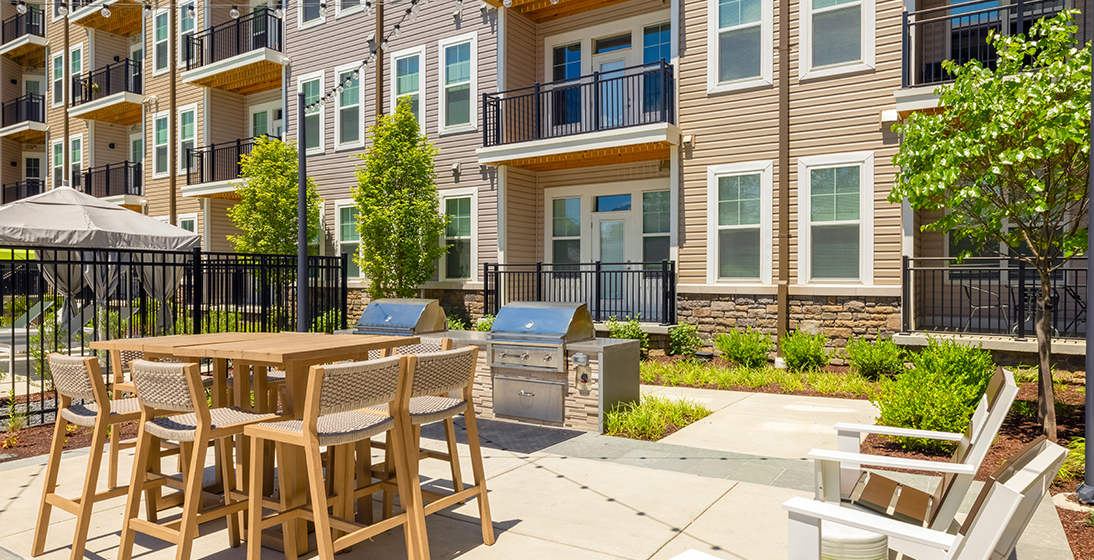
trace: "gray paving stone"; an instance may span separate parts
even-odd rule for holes
[[[699,457],[683,457],[675,455],[670,455],[653,463],[649,468],[679,472],[687,472],[699,463],[707,459]]]
[[[785,469],[771,485],[783,488],[810,492],[814,490],[815,482],[815,475],[813,470]]]
[[[732,477],[735,472],[748,462],[748,460],[737,459],[733,458],[706,458],[685,472],[699,476],[723,479]]]
[[[729,478],[737,481],[763,485],[771,485],[786,469],[779,467],[773,467],[764,465],[754,461],[750,461],[742,466],[731,474]]]

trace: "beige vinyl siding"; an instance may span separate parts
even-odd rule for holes
[[[209,128],[207,139],[209,144],[216,144],[233,141],[246,137],[247,127],[247,118],[246,113],[247,100],[245,96],[217,89],[210,88],[208,94],[209,117],[205,123]]]
[[[240,232],[232,223],[228,215],[228,209],[237,203],[234,201],[214,198],[210,200],[210,246],[209,250],[215,252],[233,252],[234,248],[227,238],[228,235],[235,235]]]
[[[129,159],[129,127],[100,122],[92,122],[91,126],[93,138],[88,141],[88,146],[90,161],[89,166],[98,167],[103,165],[120,163]],[[113,149],[109,146],[113,144]]]
[[[537,183],[536,173],[518,168],[507,168],[505,174],[506,262],[511,263],[525,263],[541,261],[542,249],[542,192]]]
[[[514,11],[509,11],[505,14],[504,31],[504,46],[505,74],[503,88],[508,90],[532,86],[542,74],[537,74],[539,55],[536,24]]]
[[[635,164],[626,164],[580,168],[569,170],[545,171],[537,174],[539,188],[548,189],[555,187],[594,185],[601,183],[619,182],[658,178],[668,179],[669,175],[668,171],[659,171],[660,161],[654,161]]]
[[[121,61],[129,56],[129,39],[121,36],[97,30],[89,30],[89,34],[93,48],[86,53],[85,57],[95,57],[86,70],[91,71],[97,70],[107,65],[115,63],[114,57],[117,56]]]
[[[0,141],[0,150],[8,161],[16,162],[16,166],[8,165],[3,165],[0,175],[0,181],[5,186],[14,184],[23,180],[24,167],[23,150],[23,145],[8,138],[2,138]],[[4,203],[11,202],[10,200],[3,200]],[[43,169],[47,164],[43,163]]]

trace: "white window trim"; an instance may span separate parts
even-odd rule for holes
[[[177,131],[176,140],[176,161],[178,168],[177,175],[185,175],[187,171],[185,159],[185,155],[182,150],[182,117],[183,113],[193,111],[194,115],[193,125],[194,129],[193,145],[193,149],[199,148],[198,137],[198,126],[197,103],[187,105],[178,107],[176,117],[176,125]]]
[[[150,23],[151,48],[149,53],[153,63],[152,65],[153,69],[152,76],[158,76],[171,71],[171,58],[170,53],[172,41],[170,26],[170,10],[173,8],[162,8],[155,11]],[[168,14],[168,28],[165,41],[167,45],[168,54],[167,59],[167,66],[162,69],[156,69],[156,49],[157,43],[156,38],[155,25],[156,19],[162,14]]]
[[[320,17],[314,20],[308,22],[304,22],[304,8],[305,2],[315,1],[317,2],[321,0],[302,0],[297,3],[297,26],[298,30],[304,30],[325,23],[326,19],[326,11],[323,9],[320,10]],[[333,1],[338,2],[338,0]]]
[[[341,92],[336,95],[333,108],[334,118],[334,138],[335,150],[350,149],[357,149],[363,147],[365,135],[365,90],[366,82],[363,75],[358,79],[358,121],[359,139],[354,142],[341,142]],[[335,83],[339,85],[341,74],[355,70],[361,65],[358,61],[340,66],[335,68],[334,73]]]
[[[874,192],[874,152],[870,151],[798,158],[797,183],[798,202],[797,285],[857,285],[872,286],[874,282],[874,222],[873,218]],[[817,168],[843,167],[858,165],[861,171],[859,196],[860,204],[859,228],[860,238],[860,277],[858,281],[851,279],[825,279],[813,280],[811,274],[811,197],[810,170]]]
[[[633,41],[636,37],[639,44],[632,44],[632,48],[626,52],[625,63],[628,67],[642,64],[642,55],[641,40],[644,28],[648,26],[672,21],[672,9],[666,9],[637,16],[628,17],[545,37],[542,43],[543,83],[553,82],[553,47],[569,45],[575,43],[581,43],[581,51],[580,76],[593,74],[594,38],[623,34],[627,29],[631,30]],[[680,27],[671,27],[670,36],[675,38],[679,32]]]
[[[186,214],[178,214],[176,217],[176,223],[179,228],[182,228],[182,222],[185,220],[194,220],[194,233],[198,234],[202,233],[198,227],[198,213],[188,213]]]
[[[759,284],[772,285],[773,253],[773,160],[762,161],[713,166],[707,167],[708,198],[707,209],[708,230],[707,243],[707,284],[714,284]],[[760,204],[761,208],[760,225],[760,278],[730,278],[722,279],[718,277],[718,214],[719,178],[732,176],[753,175],[759,173],[761,178]]]
[[[69,186],[75,188],[71,180],[71,175],[73,168],[73,164],[78,162],[73,158],[74,151],[72,146],[73,142],[78,140],[80,145],[80,157],[78,163],[80,167],[81,179],[83,173],[87,171],[90,167],[89,163],[88,144],[85,140],[84,133],[70,135],[68,138],[68,170],[66,179],[69,181]],[[81,187],[86,187],[81,180]]]
[[[306,155],[312,155],[323,154],[325,151],[325,116],[326,104],[320,106],[314,114],[318,114],[320,123],[319,128],[320,143],[318,147],[306,151]],[[319,83],[319,91],[321,98],[325,93],[324,78],[324,71],[320,70],[310,73],[301,75],[297,77],[297,92],[302,91],[302,84],[317,79]],[[297,140],[299,140],[301,130],[297,131]],[[303,125],[303,119],[301,119],[301,125]]]
[[[50,188],[54,188],[54,185],[63,186],[66,184],[64,174],[65,165],[64,162],[64,139],[51,140],[49,151],[49,162],[50,164],[48,173],[51,177]],[[57,166],[56,146],[62,146],[61,157],[61,165]],[[59,166],[61,170],[60,182],[57,182],[56,175],[56,171]]]
[[[86,75],[89,71],[85,63],[84,56],[83,43],[79,43],[69,48],[68,64],[65,67],[65,76],[66,88],[68,91],[66,98],[66,103],[70,106],[73,100],[72,82],[75,77],[72,73],[72,63],[75,57],[74,53],[79,53],[80,67],[81,69],[80,76]]]
[[[346,9],[342,9],[342,0],[334,0],[335,4],[335,18],[336,20],[342,17],[365,11],[364,10],[364,0],[359,0],[359,4],[357,6]]]
[[[441,135],[474,131],[478,129],[477,54],[477,31],[444,39],[438,41],[438,134]],[[444,126],[445,118],[445,85],[444,81],[445,71],[445,48],[466,42],[471,42],[470,63],[470,122],[467,124],[448,127]],[[425,104],[422,103],[423,114],[425,111]]]
[[[812,0],[799,0],[800,39],[799,44],[800,50],[798,74],[800,80],[833,76],[869,70],[876,68],[875,54],[876,50],[876,9],[874,0],[861,0],[862,32],[861,44],[862,50],[860,61],[825,66],[815,69],[812,64]]]
[[[51,107],[56,108],[64,106],[67,99],[66,90],[69,89],[66,85],[66,77],[69,69],[65,68],[64,53],[55,54],[50,57],[50,66],[48,71],[49,79],[48,87],[50,96]],[[57,89],[54,82],[54,64],[57,59],[61,59],[62,75],[60,81],[61,102],[56,102],[54,96]]]
[[[708,0],[708,32],[707,36],[708,48],[707,67],[708,71],[707,88],[708,93],[720,93],[773,85],[773,8],[774,0],[762,0],[760,26],[761,30],[760,59],[760,76],[724,82],[719,82],[719,53],[718,44],[720,31],[718,23],[719,0]]]
[[[281,101],[273,101],[266,103],[251,105],[248,109],[248,121],[246,126],[249,137],[254,137],[254,115],[263,112],[268,112],[269,116],[267,122],[267,128],[271,129],[276,121],[272,119],[275,111],[284,109]],[[278,138],[284,137],[284,120],[282,117],[282,133]],[[268,129],[266,137],[271,137],[275,136]]]
[[[419,119],[419,128],[424,131],[424,126],[426,118],[425,87],[427,61],[426,56],[426,45],[412,47],[391,53],[389,65],[390,70],[389,83],[390,81],[389,104],[393,112],[397,106],[396,83],[396,64],[397,60],[414,56],[419,57],[419,80],[418,84],[419,108],[421,119]]]
[[[190,33],[191,37],[201,31],[198,27],[198,14],[196,10],[196,0],[185,1],[180,3],[175,7],[180,11],[177,15],[177,29],[179,41],[179,47],[177,51],[178,58],[177,62],[178,68],[185,69],[186,65],[185,53],[186,43],[182,40],[183,36],[183,32],[181,28],[182,12],[186,6],[191,5],[195,6],[194,24],[194,28]],[[170,49],[170,43],[168,48]]]
[[[440,282],[452,282],[456,281],[469,282],[478,282],[477,274],[479,261],[478,254],[478,214],[478,189],[473,187],[453,189],[445,189],[438,192],[439,203],[439,209],[442,215],[445,216],[445,203],[448,198],[471,198],[471,269],[469,278],[448,278],[445,274],[447,266],[447,251],[441,258],[438,264],[437,276]],[[443,246],[447,238],[446,232],[443,232],[440,241]]]
[[[335,233],[334,237],[335,255],[339,257],[342,253],[341,247],[344,242],[342,238],[342,225],[340,221],[341,209],[349,207],[356,207],[356,203],[354,199],[340,199],[334,201],[334,223]],[[358,255],[363,254],[359,240],[358,242]],[[364,276],[350,276],[351,279],[360,279]]]
[[[152,178],[162,178],[170,176],[169,159],[168,156],[167,168],[167,172],[156,172],[156,150],[158,146],[156,143],[156,121],[162,118],[168,119],[168,136],[167,141],[168,153],[172,149],[172,144],[170,132],[170,111],[161,111],[153,115],[151,121],[151,144],[152,148],[151,161]]]

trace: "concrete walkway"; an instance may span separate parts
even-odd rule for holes
[[[794,410],[802,404],[798,398],[680,389],[677,396],[707,399],[719,411],[710,417],[713,426],[695,425],[673,435],[678,443],[642,442],[586,433],[494,421],[479,421],[497,544],[489,548],[482,544],[475,501],[452,508],[427,518],[432,559],[609,559],[662,560],[693,549],[730,560],[782,560],[787,552],[787,517],[780,504],[791,497],[812,495],[812,463],[788,454],[784,433],[772,435],[754,431],[767,417],[755,403],[768,402]],[[0,560],[29,558],[45,458],[0,463]],[[1056,512],[1047,501],[1039,510],[1018,549],[1018,559],[1072,560]],[[92,525],[87,554],[95,559],[115,560],[125,497],[99,504]],[[245,559],[245,549],[228,549],[223,524],[206,525],[195,545],[194,558]],[[396,529],[363,544],[342,558],[405,559],[402,532]],[[68,559],[74,518],[60,511],[54,515],[44,559]],[[864,421],[856,403],[821,398],[823,421],[803,412],[800,422]],[[63,459],[62,491],[70,495],[79,492],[88,451],[74,450]],[[172,559],[175,550],[152,538],[138,538],[135,559]],[[746,420],[753,438],[748,453],[727,443],[724,449],[712,448],[718,441],[707,434],[719,428],[730,442]],[[437,460],[422,463],[423,484],[449,489],[447,466]],[[438,449],[444,448],[440,426],[425,426],[422,445]],[[829,436],[806,430],[795,446],[822,445]],[[679,444],[693,437],[712,442],[704,447]],[[282,554],[266,549],[263,558],[279,559]],[[125,453],[123,468],[128,472],[131,453]],[[471,471],[465,457],[465,477]]]

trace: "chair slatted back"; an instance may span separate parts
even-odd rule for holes
[[[55,387],[58,393],[65,397],[90,401],[98,401],[104,394],[96,390],[95,375],[101,375],[97,359],[84,356],[69,356],[58,354],[49,354],[48,359],[49,369]]]
[[[440,352],[421,354],[417,355],[414,364],[414,372],[411,393],[412,397],[439,395],[468,387],[472,382],[474,377],[477,359],[477,347],[465,347],[459,349]]]
[[[144,359],[144,355],[142,351],[138,350],[120,350],[120,361],[122,369],[128,369],[133,361]]]
[[[374,360],[315,366],[312,371],[313,383],[318,383],[319,402],[317,409],[318,415],[323,415],[361,409],[393,401],[398,391],[400,371],[405,358],[397,357],[390,357]],[[307,410],[311,411],[313,407],[308,405]],[[314,390],[309,392],[309,398],[313,394]]]
[[[178,412],[194,412],[196,408],[194,395],[191,386],[189,368],[198,368],[197,364],[154,362],[143,360],[135,360],[130,365],[133,381],[137,389],[137,396],[142,406],[158,410]]]

